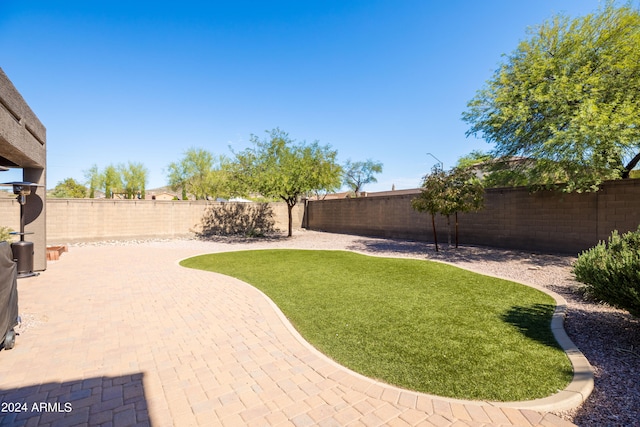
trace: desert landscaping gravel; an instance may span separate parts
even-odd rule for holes
[[[574,280],[571,269],[576,256],[546,254],[473,246],[448,247],[445,243],[437,253],[432,243],[374,238],[299,230],[290,238],[275,236],[264,238],[245,238],[223,237],[207,240],[199,240],[194,238],[153,240],[113,241],[75,244],[79,246],[88,245],[148,245],[156,247],[196,247],[204,253],[248,249],[278,248],[319,249],[344,249],[382,256],[405,257],[443,261],[478,272],[547,288],[563,296],[567,302],[567,312],[565,328],[569,336],[594,367],[595,389],[582,407],[557,414],[579,426],[640,426],[640,320],[623,311],[604,305],[585,300],[578,290],[579,284]],[[23,319],[24,327],[28,327],[28,319]]]

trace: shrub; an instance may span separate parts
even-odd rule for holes
[[[592,248],[580,254],[573,267],[573,271],[577,280],[585,284],[581,289],[588,296],[616,307],[627,310],[635,316],[640,317],[640,225],[637,230],[620,235],[617,231],[613,231],[606,244],[602,241]]]
[[[225,203],[212,205],[207,208],[201,221],[202,231],[198,233],[199,237],[205,238],[212,236],[233,236],[262,237],[274,231],[273,211],[269,205],[265,203]]]
[[[13,237],[9,234],[13,231],[10,227],[0,226],[0,242],[5,241],[11,241]]]

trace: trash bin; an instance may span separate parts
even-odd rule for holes
[[[13,348],[15,343],[15,333],[14,328],[18,323],[18,304],[17,281],[17,263],[14,261],[12,249],[8,242],[0,242],[0,347],[8,350]]]

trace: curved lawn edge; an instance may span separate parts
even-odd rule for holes
[[[567,305],[566,300],[562,296],[551,290],[541,286],[476,270],[440,260],[431,260],[466,270],[475,273],[499,279],[508,280],[540,291],[550,296],[554,299],[556,306],[551,323],[551,329],[554,337],[567,356],[573,368],[573,379],[565,389],[548,397],[530,400],[505,402],[483,401],[493,406],[548,412],[567,410],[580,406],[592,393],[594,386],[594,378],[593,369],[588,360],[575,344],[570,339],[564,328],[564,322],[566,317]],[[441,399],[454,402],[474,402],[464,400],[447,398],[437,396]],[[351,251],[353,252],[371,256],[379,256],[360,251]],[[278,315],[282,315],[279,308]],[[394,258],[388,256],[380,257]],[[270,299],[270,304],[274,304]]]
[[[231,276],[216,272],[209,271],[209,273],[219,274],[250,288],[262,296],[272,308],[284,326],[299,343],[316,356],[344,373],[355,377],[371,385],[392,391],[392,393],[382,393],[382,399],[397,404],[399,393],[412,395],[417,397],[424,396],[430,398],[453,403],[486,405],[490,406],[546,412],[562,411],[575,408],[583,403],[590,395],[594,386],[594,380],[593,369],[586,358],[568,336],[564,328],[564,320],[566,316],[566,300],[560,295],[546,288],[532,284],[483,272],[444,261],[436,260],[430,260],[482,275],[514,282],[540,291],[550,296],[554,299],[556,306],[551,323],[551,329],[555,339],[567,356],[572,366],[573,372],[572,381],[563,390],[548,397],[522,401],[511,401],[469,400],[446,397],[407,389],[370,378],[355,371],[337,362],[316,348],[301,335],[274,301],[261,290],[249,283]],[[397,257],[373,254],[361,251],[340,249],[345,251],[363,255],[384,258],[405,258],[425,260],[417,257]],[[184,268],[180,263],[185,260],[199,256],[227,252],[238,252],[232,250],[217,252],[208,252],[177,260],[177,264]],[[325,250],[323,249],[295,249],[299,250]]]
[[[594,378],[593,369],[588,360],[569,337],[564,328],[564,322],[566,317],[567,305],[566,300],[560,295],[546,288],[532,284],[516,281],[521,284],[541,291],[554,298],[556,306],[551,323],[551,329],[556,340],[567,356],[573,366],[573,378],[570,384],[563,390],[549,397],[519,402],[498,402],[494,405],[522,409],[530,409],[540,411],[555,411],[571,409],[581,405],[590,395],[594,387]]]
[[[550,296],[554,299],[556,306],[551,323],[551,329],[556,340],[567,356],[573,368],[573,379],[565,389],[548,397],[524,401],[499,402],[489,401],[483,401],[493,406],[549,412],[572,409],[581,405],[590,395],[594,387],[594,378],[593,369],[588,360],[569,337],[564,328],[564,322],[566,317],[567,305],[566,300],[560,295],[544,287],[496,275],[490,274],[444,261],[438,260],[431,260],[466,270],[475,273],[500,279],[509,280],[540,291]],[[359,251],[351,251],[365,255],[378,256]],[[440,399],[452,401],[461,401],[454,399],[439,397]]]

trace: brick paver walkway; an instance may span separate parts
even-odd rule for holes
[[[148,245],[73,247],[39,277],[19,280],[20,312],[25,316],[25,328],[12,351],[0,351],[0,425],[70,426],[74,425],[233,426],[272,426],[417,425],[434,426],[533,425],[554,426],[573,425],[552,414],[500,407],[479,402],[453,401],[401,390],[365,379],[337,366],[300,341],[266,298],[253,288],[233,279],[211,273],[181,268],[176,261],[207,249]]]

